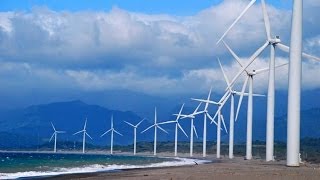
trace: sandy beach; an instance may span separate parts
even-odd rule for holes
[[[165,180],[180,179],[198,179],[207,180],[218,179],[235,180],[233,179],[242,180],[253,180],[257,179],[262,180],[278,179],[285,180],[299,180],[303,179],[318,180],[320,177],[320,164],[313,164],[305,163],[298,167],[285,167],[285,161],[278,161],[267,163],[263,159],[245,160],[241,157],[236,157],[232,160],[227,159],[226,157],[218,160],[213,156],[209,156],[205,159],[214,161],[212,163],[187,166],[174,167],[158,168],[136,169],[127,170],[111,172],[78,174],[64,175],[52,177],[48,179],[84,179],[88,180],[111,179],[115,179],[119,180],[123,179],[136,180],[156,180],[161,179]],[[200,158],[200,156],[196,157],[194,158]]]

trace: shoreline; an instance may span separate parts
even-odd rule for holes
[[[276,179],[287,180],[298,180],[302,179],[311,180],[317,180],[320,176],[320,165],[308,164],[302,164],[300,168],[294,167],[289,167],[285,166],[285,161],[271,162],[267,162],[255,159],[248,161],[238,157],[232,160],[226,159],[221,159],[215,162],[203,164],[171,167],[144,168],[130,169],[113,172],[103,172],[91,173],[77,174],[61,175],[48,178],[49,179],[80,179],[93,180],[112,179],[121,180],[125,179],[134,180],[148,180],[169,179],[167,180],[176,179],[197,179],[206,180],[219,179],[234,180],[235,178],[238,180],[257,180],[255,179],[264,180]]]
[[[69,176],[79,176],[84,177],[89,175],[93,176],[98,173],[110,173],[124,171],[132,170],[153,169],[169,167],[190,166],[197,164],[208,163],[212,161],[200,159],[192,158],[178,157],[160,156],[160,155],[154,158],[161,158],[165,159],[161,162],[159,162],[148,164],[135,165],[127,164],[122,165],[112,164],[100,164],[100,163],[88,165],[84,167],[80,167],[66,168],[61,167],[61,169],[57,171],[25,171],[10,173],[0,173],[0,178],[11,179],[19,178],[20,179],[47,178],[51,178]],[[41,151],[43,152],[23,151],[0,151],[0,153],[27,153],[50,154],[54,154],[53,152]],[[90,152],[83,155],[110,155],[103,152]],[[133,154],[128,155],[128,153],[120,153],[113,156],[133,156]],[[81,154],[83,153],[71,152],[73,153],[68,152],[64,152],[60,154]],[[140,155],[140,154],[136,157],[151,157],[147,155]]]
[[[191,159],[188,153],[178,155],[182,159],[197,160],[195,161],[209,160],[210,162],[196,164],[196,163],[172,166],[143,167],[139,167],[124,169],[89,172],[73,173],[42,176],[25,177],[20,179],[43,179],[41,178],[50,179],[84,179],[89,180],[112,179],[152,180],[161,179],[201,179],[205,180],[218,179],[223,179],[252,180],[259,179],[263,180],[276,179],[292,180],[309,179],[311,180],[320,178],[320,164],[305,163],[298,167],[287,167],[284,160],[269,162],[267,162],[263,159],[244,160],[242,156],[241,157],[237,156],[231,160],[226,157],[222,157],[221,159],[216,159],[215,154],[211,154],[204,158],[203,159],[201,154],[195,154]],[[170,153],[159,153],[157,157],[162,158],[176,158]],[[116,152],[116,156],[126,155],[133,156],[133,154],[121,152]],[[148,153],[140,153],[136,156],[154,157]],[[89,152],[85,154],[97,154],[108,155],[106,152]],[[17,153],[34,153],[30,151],[20,151]],[[53,153],[45,151],[46,152],[34,152],[37,153]],[[73,152],[70,154],[80,154],[77,152]],[[71,153],[69,152],[58,152],[61,153]],[[1,152],[10,152],[8,151],[0,151]]]

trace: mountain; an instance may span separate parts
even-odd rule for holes
[[[127,98],[121,96],[126,92],[120,92],[109,95],[107,99],[109,105],[91,105],[79,100],[63,102],[58,102],[46,104],[34,105],[23,108],[8,110],[0,110],[0,147],[14,146],[33,145],[37,145],[48,141],[53,132],[50,122],[54,123],[57,129],[67,131],[67,134],[59,134],[59,140],[70,141],[82,141],[81,135],[72,136],[72,134],[82,129],[84,124],[85,118],[88,118],[87,132],[95,139],[91,140],[87,138],[89,143],[100,145],[106,145],[110,143],[110,136],[100,137],[101,134],[110,128],[110,120],[112,113],[114,116],[115,128],[125,136],[115,136],[115,143],[123,145],[132,143],[132,135],[133,131],[131,127],[122,122],[125,120],[134,123],[139,122],[142,118],[147,117],[146,121],[142,123],[138,130],[138,132],[152,124],[154,120],[154,107],[157,106],[158,122],[176,119],[172,114],[179,112],[182,102],[186,102],[183,112],[185,114],[192,113],[198,104],[189,100],[189,98],[177,97],[170,99],[157,98],[153,99],[150,95],[147,99],[142,98],[144,95],[138,93]],[[320,101],[317,101],[320,90],[315,90],[311,91],[304,91],[302,95],[301,130],[301,137],[320,137],[320,130],[318,132],[320,112]],[[266,124],[266,97],[254,97],[254,103],[253,126],[253,140],[265,140]],[[286,124],[287,96],[286,92],[281,91],[276,93],[275,140],[286,141]],[[245,97],[238,120],[235,124],[235,142],[245,142],[246,138],[246,122],[247,102]],[[168,135],[158,130],[158,139],[161,141],[174,141],[174,124],[162,125],[169,133]],[[203,115],[198,115],[195,120],[195,124],[199,137],[196,141],[202,141],[203,123]],[[216,126],[207,122],[207,140],[216,140]],[[143,134],[138,133],[138,141],[153,141],[153,129],[151,129]],[[230,104],[227,102],[222,112],[228,128],[229,122]],[[184,119],[179,121],[186,132],[189,136],[190,130],[190,119]],[[179,141],[187,141],[190,140],[179,131]],[[213,105],[209,105],[209,109],[210,114],[214,114],[217,108]],[[228,134],[222,131],[222,141],[228,142]],[[198,98],[204,98],[207,94],[191,96]],[[213,94],[213,100],[216,100],[219,95]],[[111,108],[111,103],[116,101],[114,108]],[[122,111],[121,108],[133,110]],[[235,101],[237,107],[238,96]],[[106,99],[101,98],[100,103]],[[204,109],[203,104],[199,110]]]
[[[2,112],[1,112],[0,128],[1,126],[0,135],[1,139],[9,137],[9,134],[19,137],[27,137],[31,140],[24,144],[32,143],[33,144],[38,143],[40,138],[40,143],[48,141],[53,131],[50,122],[53,122],[57,130],[66,131],[68,132],[65,134],[59,134],[59,140],[82,141],[82,136],[78,134],[74,136],[71,134],[83,129],[84,124],[86,117],[88,120],[87,127],[87,131],[94,140],[87,138],[89,143],[104,145],[109,144],[110,140],[110,136],[108,135],[100,139],[100,135],[110,128],[110,123],[111,115],[114,115],[114,125],[115,129],[124,135],[123,137],[115,135],[115,144],[127,144],[132,143],[132,137],[133,129],[129,126],[122,122],[125,120],[134,123],[139,122],[142,118],[130,111],[122,111],[112,110],[96,105],[89,105],[81,101],[72,101],[68,102],[62,102],[40,105],[35,105],[22,109],[18,109]],[[152,129],[151,132],[147,132],[143,135],[138,134],[139,140],[148,141],[152,140],[154,136],[145,136],[153,133]],[[138,128],[141,130],[152,124],[147,120]],[[163,135],[158,137],[162,140],[166,139],[166,135]],[[9,142],[15,144],[18,142]],[[18,137],[15,141],[19,141]],[[11,140],[14,141],[15,137]]]

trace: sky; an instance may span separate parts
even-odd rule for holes
[[[222,92],[226,85],[216,59],[220,58],[229,79],[236,74],[240,67],[232,58],[222,45],[215,45],[218,39],[249,2],[248,0],[193,0],[187,1],[177,0],[173,1],[165,0],[110,0],[106,1],[98,0],[70,0],[66,1],[58,0],[2,0],[0,8],[0,98],[9,99],[11,104],[18,105],[22,99],[30,104],[34,103],[35,96],[41,96],[43,101],[51,101],[53,97],[72,97],[76,93],[84,96],[88,93],[98,93],[109,90],[127,90],[155,96],[166,96],[195,94],[207,92],[210,87],[214,86],[215,91]],[[244,63],[249,56],[266,41],[266,37],[260,3],[258,0],[230,33],[226,36],[225,40],[242,59]],[[304,51],[320,57],[320,27],[318,22],[320,6],[320,0],[304,0]],[[270,18],[272,35],[280,35],[282,43],[289,45],[290,40],[291,6],[292,1],[286,0],[267,0],[267,7]],[[307,90],[318,89],[320,85],[320,79],[314,78],[320,75],[320,63],[309,60],[304,60],[303,67],[303,88]],[[281,67],[277,72],[277,89],[283,90],[287,88],[287,67]],[[254,84],[255,92],[265,93],[267,89],[267,73],[257,76]],[[269,47],[249,68],[256,69],[268,67]],[[288,55],[277,50],[277,64],[288,62]],[[244,76],[237,83],[236,88],[241,86]]]

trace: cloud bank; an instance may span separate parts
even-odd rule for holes
[[[91,92],[118,89],[132,90],[153,95],[166,95],[200,93],[208,90],[211,85],[218,91],[222,91],[226,86],[215,57],[220,57],[230,80],[240,68],[222,45],[216,47],[217,40],[247,4],[247,1],[233,1],[229,0],[203,10],[192,16],[174,16],[167,14],[146,14],[135,12],[131,12],[115,7],[108,12],[80,11],[76,12],[62,11],[54,11],[44,7],[35,7],[29,12],[0,12],[0,81],[2,85],[2,92],[10,96],[22,89],[26,92],[51,91],[78,91]],[[225,39],[229,44],[245,61],[266,39],[263,18],[259,2],[253,6]],[[320,17],[319,10],[320,2],[313,0],[305,0],[304,29],[304,50],[320,57],[320,28],[317,22]],[[291,17],[291,11],[268,6],[273,35],[279,35],[284,44],[289,44]],[[320,63],[306,60],[303,66],[303,89],[312,89],[320,87],[320,79],[314,78],[320,75]],[[277,72],[277,89],[285,89],[287,85],[287,67],[281,67]],[[266,92],[267,86],[267,74],[256,75],[255,88],[257,92]],[[268,67],[269,48],[262,55],[250,68],[254,69]],[[288,56],[277,51],[277,65],[288,61]],[[240,79],[238,86],[242,83]]]

